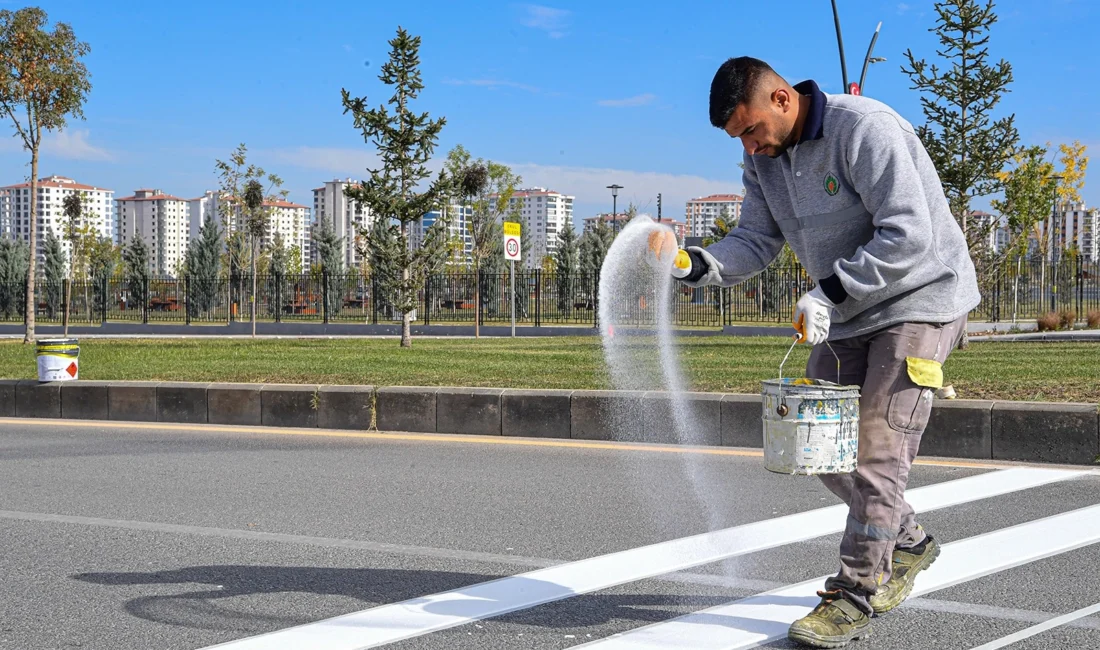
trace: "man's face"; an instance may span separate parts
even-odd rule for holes
[[[771,95],[739,104],[723,129],[733,138],[740,138],[746,152],[752,155],[763,154],[773,158],[781,156],[793,143],[793,130],[788,118],[790,103],[785,91],[777,91]]]

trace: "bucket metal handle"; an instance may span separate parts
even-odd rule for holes
[[[800,342],[803,336],[801,333],[796,333],[792,344],[782,361],[779,367],[779,378],[780,384],[782,384],[783,374],[783,368],[795,346]],[[785,401],[786,394],[780,386],[780,403],[777,408],[777,414],[781,417],[786,416],[789,411]],[[824,342],[837,361],[837,384],[841,385],[841,365],[839,357],[828,341]]]

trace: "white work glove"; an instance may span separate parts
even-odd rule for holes
[[[655,230],[649,235],[645,258],[648,264],[656,270],[664,270],[668,265],[669,259],[673,260],[670,271],[674,278],[681,279],[691,274],[692,269],[691,258],[685,250],[678,248],[675,233],[665,230]]]
[[[793,320],[794,329],[800,334],[802,341],[815,346],[827,340],[831,323],[831,312],[835,305],[825,295],[819,285],[807,293],[797,302],[794,313]]]

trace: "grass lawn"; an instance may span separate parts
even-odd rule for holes
[[[556,338],[480,339],[416,338],[412,350],[400,350],[395,339],[258,339],[88,339],[80,342],[81,378],[89,380],[154,380],[395,385],[430,385],[590,389],[611,388],[597,337],[560,337]],[[981,342],[953,354],[945,368],[946,381],[954,385],[960,398],[1100,402],[1100,345],[1092,343],[1033,343]],[[765,337],[681,338],[678,349],[693,390],[719,392],[759,393],[761,380],[777,376],[778,365],[789,345],[789,339]],[[15,340],[0,341],[0,378],[36,378],[34,348]],[[789,360],[786,375],[800,374],[809,351],[800,345]],[[638,340],[636,345],[647,346],[649,341]]]

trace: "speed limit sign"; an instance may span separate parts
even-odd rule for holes
[[[516,261],[521,260],[521,245],[520,236],[521,228],[518,223],[504,222],[504,250],[506,259]]]

